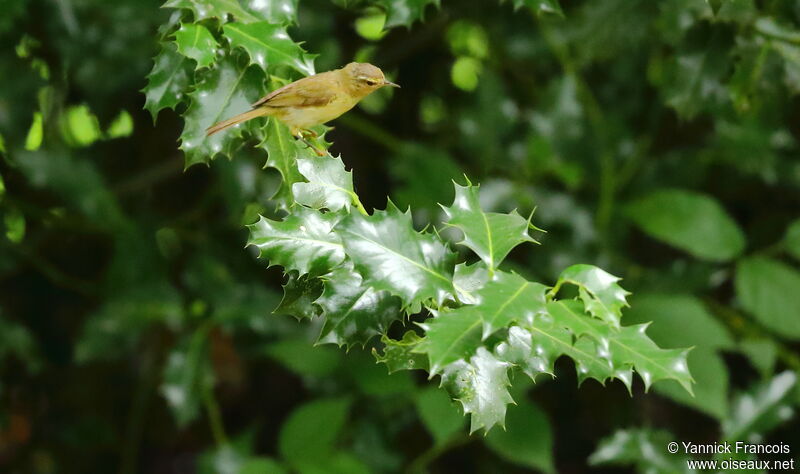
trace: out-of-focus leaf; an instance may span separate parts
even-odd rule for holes
[[[688,474],[695,471],[690,471],[687,466],[686,459],[680,455],[672,455],[667,452],[666,447],[670,442],[674,441],[674,436],[667,432],[644,429],[633,429],[629,430],[619,430],[611,436],[601,441],[596,449],[589,458],[589,464],[594,466],[601,465],[635,465],[638,471],[656,474]]]
[[[0,316],[0,363],[10,356],[16,357],[19,360],[24,363],[28,371],[35,372],[41,368],[42,362],[37,343],[32,336],[28,329],[21,325],[6,319]]]
[[[371,356],[365,352],[356,350],[349,352],[347,367],[349,373],[356,385],[364,394],[374,397],[381,397],[403,395],[408,395],[416,390],[416,386],[410,372],[404,372],[391,374]]]
[[[386,11],[386,28],[392,28],[398,26],[404,26],[409,29],[414,22],[424,20],[425,9],[430,5],[434,5],[437,9],[440,8],[440,0],[378,0],[377,3],[383,7]]]
[[[264,346],[263,353],[276,360],[286,367],[299,375],[324,376],[333,372],[341,363],[340,353],[333,348],[324,346],[310,347],[308,342],[304,340],[286,339]]]
[[[424,425],[432,435],[435,443],[441,446],[464,427],[464,418],[458,409],[444,392],[434,387],[430,387],[416,394],[415,401],[417,411]]]
[[[350,403],[348,399],[318,399],[300,406],[291,413],[281,428],[278,441],[278,449],[284,459],[294,466],[302,469],[303,466],[322,466],[334,453],[334,444],[345,423]],[[322,425],[326,429],[319,429]]]
[[[739,255],[745,247],[745,237],[736,223],[715,199],[702,194],[683,190],[674,189],[656,191],[627,205],[627,212],[631,219],[645,232],[653,237],[685,251],[699,258],[714,261],[727,261]]]
[[[485,212],[481,209],[478,196],[479,186],[461,186],[454,182],[455,190],[455,197],[452,206],[443,208],[447,217],[447,224],[460,230],[464,237],[460,243],[470,248],[480,257],[491,271],[495,270],[513,248],[522,243],[535,241],[528,234],[529,222],[516,212],[505,214]]]
[[[775,260],[763,257],[749,257],[738,262],[735,281],[736,293],[741,304],[750,313],[762,324],[774,332],[777,336],[793,339],[800,339],[800,272],[786,264]]]
[[[695,347],[688,355],[687,359],[688,367],[695,381],[693,385],[693,396],[684,390],[679,384],[673,381],[665,381],[655,385],[655,391],[689,407],[695,408],[719,420],[723,419],[729,414],[728,399],[728,370],[722,358],[713,350],[706,347]]]
[[[453,84],[460,89],[469,92],[473,91],[477,88],[480,74],[482,70],[482,63],[477,59],[470,57],[463,56],[456,59],[451,68],[451,80]]]
[[[333,211],[337,211],[344,208],[349,210],[351,203],[358,198],[353,189],[352,173],[346,170],[340,158],[314,156],[297,159],[297,166],[300,173],[306,178],[307,182],[297,182],[292,185],[292,192],[297,203],[317,209],[327,209]]]
[[[182,24],[179,30],[175,34],[175,42],[178,52],[191,59],[195,60],[198,68],[210,67],[214,62],[218,45],[215,39],[206,27],[201,24]]]
[[[788,226],[784,239],[787,250],[793,257],[800,261],[800,219],[796,219]]]
[[[345,345],[349,347],[355,344],[363,345],[374,336],[384,334],[393,320],[402,319],[401,303],[398,298],[385,291],[379,291],[365,284],[359,274],[353,271],[352,265],[342,265],[323,277],[325,288],[322,295],[316,302],[322,309],[325,320],[318,343],[334,343],[340,346]]]
[[[184,127],[180,147],[185,153],[187,167],[197,163],[207,163],[219,153],[230,157],[234,149],[241,145],[242,132],[249,124],[236,126],[207,137],[206,129],[218,122],[229,118],[250,109],[250,105],[260,96],[262,89],[263,74],[253,67],[242,67],[235,58],[229,56],[219,60],[214,68],[210,69],[203,79],[189,95],[191,102],[184,116]]]
[[[547,288],[543,285],[530,282],[515,274],[499,272],[474,296],[479,302],[473,305],[466,305],[449,312],[443,312],[436,317],[425,322],[426,336],[424,340],[414,351],[427,353],[430,359],[431,373],[436,374],[448,364],[462,358],[469,358],[476,350],[481,341],[499,329],[504,328],[516,321],[533,319],[534,314],[545,311],[545,292]]]
[[[730,417],[722,422],[722,429],[725,439],[733,441],[742,440],[754,441],[754,436],[763,434],[789,419],[793,414],[791,396],[797,380],[797,376],[794,372],[786,371],[744,393],[737,396],[733,402]]]
[[[324,214],[311,209],[297,208],[295,213],[289,215],[282,221],[274,221],[262,216],[258,222],[249,226],[250,236],[248,244],[258,247],[261,256],[269,259],[271,265],[281,265],[288,271],[297,270],[301,276],[306,274],[319,275],[327,273],[344,260],[345,256],[341,236],[332,230],[341,217],[333,213]]]
[[[751,363],[756,367],[763,376],[772,376],[778,353],[778,348],[776,342],[767,338],[759,339],[745,339],[739,343],[739,350],[749,358]]]
[[[376,41],[382,38],[386,33],[384,26],[386,22],[386,17],[385,13],[379,12],[372,12],[357,19],[355,23],[355,29],[357,33],[365,39],[372,41]]]
[[[260,457],[254,457],[244,461],[237,474],[287,474],[288,472],[283,466],[276,461],[270,458]]]
[[[228,23],[223,27],[225,35],[231,42],[232,47],[237,48],[242,47],[250,57],[252,63],[258,64],[265,73],[268,69],[283,66],[288,66],[306,76],[314,74],[313,56],[306,53],[299,44],[294,42],[288,35],[284,27],[264,21],[246,24],[240,23]]]
[[[414,350],[422,340],[414,331],[407,331],[401,340],[395,340],[383,335],[380,340],[384,345],[382,352],[380,353],[373,348],[373,354],[377,361],[385,364],[390,374],[400,370],[411,370],[415,369],[428,370],[428,359],[426,355],[414,352]]]
[[[42,143],[43,137],[43,120],[41,112],[34,112],[33,119],[25,141],[25,149],[29,151],[34,151],[39,149]]]
[[[130,114],[126,110],[122,110],[112,122],[109,126],[105,134],[111,139],[127,137],[131,135],[133,131],[133,120]]]
[[[165,108],[173,109],[183,101],[191,80],[191,61],[179,53],[173,43],[163,43],[161,51],[154,59],[154,67],[147,77],[148,85],[143,89],[146,99],[144,108],[148,110],[155,121],[159,111]]]
[[[505,430],[494,430],[488,434],[485,440],[487,446],[500,456],[514,463],[539,470],[548,473],[554,472],[553,457],[553,439],[550,424],[544,413],[534,404],[527,400],[520,400],[518,404],[509,408],[506,420]]]
[[[589,312],[596,317],[606,322],[615,328],[619,328],[622,308],[628,306],[626,298],[629,293],[618,285],[619,278],[595,266],[582,264],[578,264],[569,267],[562,272],[556,284],[555,289],[559,288],[565,283],[576,285],[579,290],[579,295]]]
[[[411,144],[404,144],[389,162],[392,177],[398,182],[397,188],[392,195],[397,197],[396,202],[402,207],[409,206],[418,213],[425,209],[429,211],[437,210],[437,203],[446,202],[451,196],[451,189],[450,181],[461,177],[463,173],[453,159],[446,153],[438,149]],[[429,177],[436,179],[423,179]]]
[[[385,211],[376,211],[371,217],[350,213],[334,228],[342,237],[346,253],[353,261],[356,269],[364,278],[364,283],[380,290],[386,290],[402,298],[404,306],[413,307],[427,300],[441,302],[454,292],[452,284],[455,256],[435,235],[416,232],[413,227],[410,212],[402,212],[390,201]]]
[[[551,15],[557,17],[562,17],[564,16],[559,0],[512,0],[515,9],[518,9],[524,6],[531,9],[535,14],[542,16]]]
[[[26,231],[26,220],[24,215],[17,207],[8,207],[5,211],[3,218],[5,229],[5,235],[8,240],[13,243],[20,243],[24,238]]]
[[[160,390],[167,402],[179,427],[184,427],[199,415],[202,390],[209,390],[214,378],[210,369],[210,362],[208,358],[207,338],[207,329],[201,327],[174,347],[168,356],[163,375],[163,380]]]
[[[61,119],[61,127],[65,140],[73,146],[80,147],[84,147],[90,145],[102,137],[102,133],[97,118],[89,109],[86,105],[68,107]]]
[[[445,366],[441,378],[441,386],[445,388],[453,398],[460,402],[466,414],[471,414],[471,433],[482,428],[489,430],[495,425],[504,426],[507,404],[514,402],[508,391],[509,381],[507,373],[510,364],[498,359],[484,347],[480,347],[474,355],[466,361],[463,359]]]
[[[648,293],[637,294],[625,316],[626,323],[644,323],[652,321],[652,325],[648,329],[648,333],[655,342],[664,347],[700,346],[712,349],[718,348],[729,349],[734,346],[734,341],[727,328],[705,309],[701,301],[689,295]]]

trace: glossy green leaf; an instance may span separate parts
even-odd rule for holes
[[[252,62],[260,66],[265,73],[270,69],[283,66],[291,67],[305,76],[314,74],[313,56],[306,53],[299,44],[294,42],[288,35],[284,27],[264,21],[253,23],[227,23],[223,29],[226,36],[230,41],[233,48],[243,48],[248,54]]]
[[[175,42],[178,52],[187,57],[194,60],[199,68],[209,67],[214,63],[218,46],[216,40],[205,26],[197,24],[181,24],[179,30],[175,32]]]
[[[173,109],[185,99],[185,95],[192,80],[191,69],[191,61],[179,53],[173,43],[163,43],[161,51],[154,59],[154,67],[147,77],[148,85],[143,89],[146,99],[144,108],[148,110],[155,121],[159,111],[166,108]]]
[[[716,351],[703,347],[695,347],[688,355],[687,360],[688,368],[695,381],[693,385],[693,394],[690,394],[675,381],[664,381],[655,385],[654,390],[658,393],[668,397],[680,403],[698,410],[719,420],[724,419],[729,413],[729,382],[728,371],[723,359]]]
[[[184,116],[185,122],[180,147],[185,153],[187,167],[197,163],[207,163],[219,153],[230,157],[233,151],[240,146],[243,129],[250,125],[247,123],[229,128],[211,136],[207,136],[206,129],[218,122],[229,118],[250,109],[250,104],[259,98],[262,91],[263,74],[253,67],[242,67],[234,57],[225,57],[217,62],[214,68],[208,71],[203,80],[197,85],[195,90],[190,95],[191,103]]]
[[[481,341],[496,331],[520,320],[531,320],[536,313],[545,311],[545,292],[547,288],[541,284],[529,282],[516,274],[502,272],[498,272],[486,285],[475,293],[477,303],[473,305],[466,305],[449,312],[443,312],[436,317],[425,322],[426,337],[416,350],[428,354],[430,359],[431,373],[436,374],[446,365],[462,358],[468,358],[474,353]]]
[[[298,159],[297,166],[299,171],[307,181],[293,184],[292,189],[295,201],[300,204],[316,209],[327,209],[333,211],[344,209],[349,210],[352,202],[358,198],[353,189],[353,182],[352,173],[346,170],[340,158],[328,156],[320,157],[315,155]]]
[[[302,182],[303,178],[298,169],[298,158],[306,156],[311,156],[313,152],[304,148],[290,133],[288,127],[275,118],[269,118],[264,131],[265,135],[262,141],[258,146],[266,150],[268,154],[268,159],[264,166],[277,169],[281,174],[282,182],[274,197],[283,203],[287,207],[294,203],[292,188],[294,183]]]
[[[399,299],[385,291],[378,291],[364,283],[361,276],[352,270],[352,265],[342,265],[323,277],[325,288],[321,296],[316,302],[322,309],[325,320],[318,342],[323,343],[332,343],[349,347],[355,344],[363,345],[374,336],[384,334],[393,320],[402,319],[401,304]]]
[[[627,213],[636,225],[649,235],[702,259],[714,261],[727,261],[741,254],[745,246],[745,237],[736,223],[715,199],[706,195],[684,190],[672,189],[653,192],[627,205]]]
[[[383,335],[380,340],[384,345],[381,352],[374,348],[372,352],[378,362],[385,364],[390,374],[397,371],[418,369],[425,370],[429,369],[427,356],[416,352],[414,350],[422,340],[414,331],[407,331],[401,340],[395,340]]]
[[[258,222],[250,226],[250,238],[248,244],[258,247],[261,256],[269,259],[271,265],[281,265],[288,271],[295,270],[301,274],[321,275],[330,271],[344,260],[345,256],[341,237],[332,230],[341,217],[332,213],[323,214],[313,210],[298,208],[295,213],[289,215],[282,221],[274,221],[262,216]]]
[[[192,10],[195,22],[210,18],[217,18],[223,21],[228,21],[230,16],[237,21],[245,23],[251,23],[265,20],[272,23],[288,24],[295,23],[297,19],[297,0],[168,0],[163,6],[167,8],[180,8]]]
[[[477,351],[468,361],[460,360],[445,367],[441,377],[441,386],[445,388],[453,398],[460,402],[466,414],[471,414],[471,422],[470,433],[483,428],[489,430],[495,425],[504,426],[507,405],[514,402],[508,391],[509,381],[507,373],[510,364],[498,359],[484,347],[480,347]]]
[[[484,212],[481,208],[479,200],[479,186],[461,186],[454,182],[455,190],[455,196],[452,206],[443,208],[447,217],[447,224],[457,228],[463,233],[464,238],[460,243],[474,251],[492,271],[496,269],[512,249],[521,243],[534,241],[528,234],[529,222],[524,218],[515,212],[507,214]]]
[[[742,306],[762,324],[779,336],[791,339],[800,339],[800,272],[788,265],[779,261],[763,257],[750,257],[740,261],[737,267],[735,282],[736,293]]]
[[[320,315],[322,310],[315,302],[323,292],[323,284],[320,279],[307,274],[300,276],[298,271],[291,271],[287,273],[287,280],[283,287],[284,295],[279,305],[274,311],[274,313],[291,315],[299,319],[306,318],[311,319]]]
[[[555,472],[553,461],[553,436],[551,426],[544,412],[534,404],[527,400],[520,400],[517,405],[509,407],[506,419],[505,430],[494,430],[487,434],[485,441],[487,446],[501,457],[519,465],[536,469],[546,473]]]
[[[430,387],[418,393],[414,400],[417,411],[423,423],[432,436],[436,445],[444,445],[452,436],[460,431],[464,425],[464,418],[457,407],[450,399],[445,392],[434,387]]]
[[[597,318],[601,319],[617,329],[620,325],[620,321],[622,308],[628,306],[626,298],[629,293],[616,283],[621,279],[597,267],[590,265],[578,264],[569,267],[562,272],[554,288],[554,292],[566,283],[578,286],[580,299],[584,302],[588,311]]]
[[[345,424],[350,402],[345,399],[318,399],[300,406],[291,413],[281,428],[278,440],[278,449],[284,459],[295,466],[319,464],[328,460],[334,454],[334,444]],[[324,425],[324,429],[319,428]]]
[[[346,254],[353,260],[356,269],[364,278],[364,282],[378,290],[385,290],[402,297],[404,306],[414,306],[428,300],[441,302],[454,293],[452,282],[455,256],[435,235],[416,232],[413,227],[410,212],[401,212],[390,202],[385,211],[376,211],[371,217],[350,213],[334,228],[343,240]]]

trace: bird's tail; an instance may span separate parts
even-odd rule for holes
[[[270,110],[265,107],[260,107],[238,115],[210,126],[206,131],[208,137],[216,133],[232,126],[249,120],[261,116],[270,114]]]

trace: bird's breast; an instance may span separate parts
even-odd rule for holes
[[[280,113],[276,115],[289,126],[300,128],[307,128],[333,120],[351,109],[358,102],[345,94],[339,94],[336,98],[327,104],[322,106],[290,107],[282,108]]]

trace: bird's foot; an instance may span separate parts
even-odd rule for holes
[[[315,155],[322,157],[327,153],[321,150],[313,144],[306,138],[311,136],[307,133],[313,134],[313,138],[317,136],[317,134],[310,130],[298,130],[296,134],[294,134],[294,138],[301,141],[309,148],[314,151]]]

